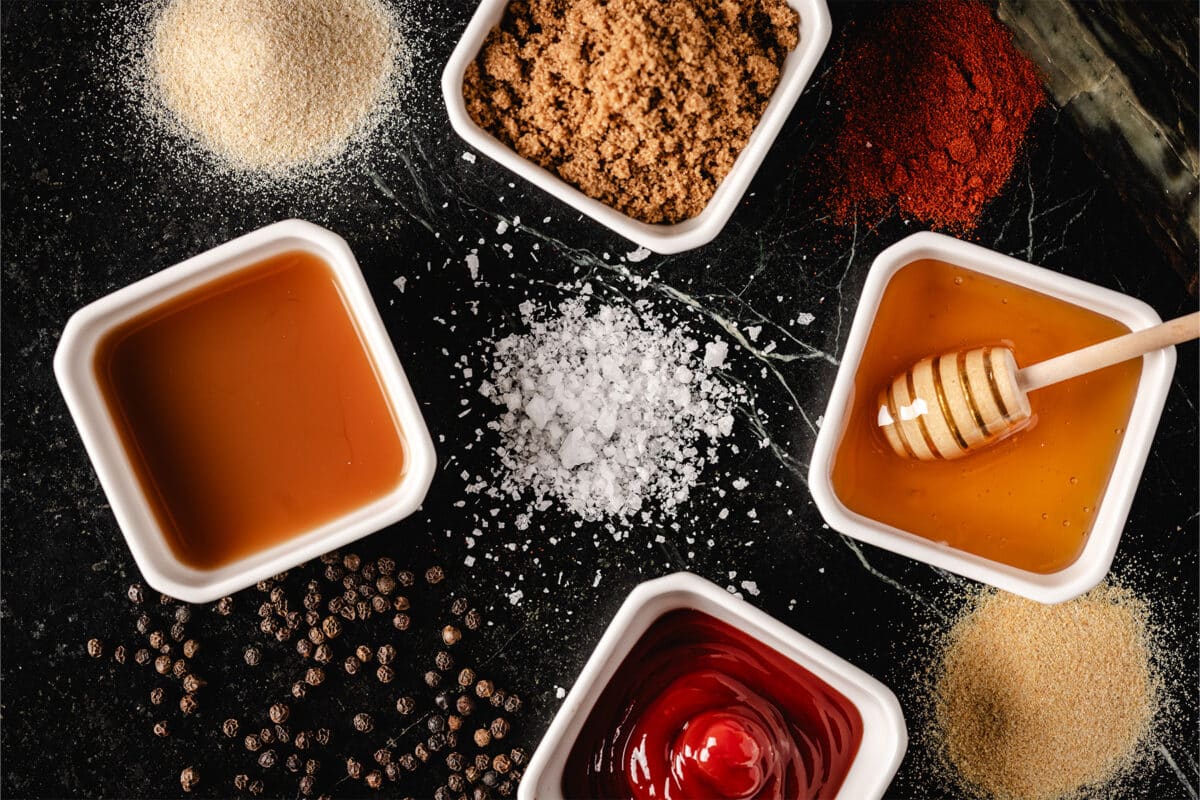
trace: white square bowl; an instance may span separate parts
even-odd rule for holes
[[[884,250],[874,261],[865,284],[811,460],[808,484],[817,506],[828,525],[848,536],[1042,603],[1058,603],[1077,597],[1101,582],[1109,571],[1165,402],[1176,363],[1174,347],[1146,353],[1130,416],[1109,482],[1098,505],[1094,524],[1079,558],[1063,570],[1045,574],[1023,570],[927,539],[851,511],[839,499],[831,483],[834,457],[849,417],[856,374],[879,306],[889,281],[901,268],[921,259],[934,259],[1006,281],[1102,314],[1138,331],[1162,322],[1156,311],[1140,300],[943,235],[922,231]]]
[[[711,241],[723,228],[739,202],[811,76],[830,38],[832,26],[826,0],[787,0],[800,16],[800,42],[784,61],[779,82],[747,144],[701,214],[677,224],[653,224],[641,222],[581,192],[551,172],[526,159],[475,124],[467,112],[462,88],[467,66],[475,60],[491,30],[500,23],[509,0],[482,0],[443,71],[442,88],[451,124],[460,137],[472,147],[548,193],[628,239],[656,253],[671,254],[699,247]]]
[[[323,228],[298,220],[288,220],[254,231],[123,288],[84,307],[69,319],[55,354],[54,369],[61,390],[131,552],[147,583],[156,590],[188,602],[209,602],[337,548],[408,516],[419,507],[431,483],[436,459],[432,441],[409,384],[351,250],[342,238]],[[404,474],[393,491],[330,522],[273,547],[214,570],[199,570],[182,563],[172,552],[138,480],[96,376],[95,363],[98,345],[109,331],[176,296],[281,253],[298,250],[313,253],[329,264],[371,361],[383,385],[389,407],[399,427],[405,458]]]
[[[519,800],[563,800],[562,777],[568,756],[599,697],[639,639],[664,614],[679,609],[693,609],[709,615],[740,630],[816,675],[851,701],[862,716],[863,737],[836,800],[875,800],[882,797],[900,764],[907,747],[907,731],[901,708],[893,693],[873,677],[718,586],[691,573],[679,572],[637,585],[618,610],[572,687],[529,763],[518,790]]]

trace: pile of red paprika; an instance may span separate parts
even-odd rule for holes
[[[868,22],[830,77],[843,115],[841,126],[825,157],[827,195],[834,220],[845,223],[859,214],[877,213],[895,202],[901,213],[945,229],[963,231],[973,228],[985,204],[1003,189],[1013,171],[1030,119],[1046,98],[1035,66],[1015,48],[1009,33],[992,15],[987,6],[974,0],[901,3]]]

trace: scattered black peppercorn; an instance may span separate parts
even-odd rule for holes
[[[160,605],[169,605],[175,602],[174,598],[169,595],[160,593],[159,598]]]
[[[425,571],[425,579],[429,584],[434,585],[442,582],[445,577],[445,573],[442,567],[438,566],[432,566]]]
[[[324,572],[324,576],[327,581],[334,583],[341,581],[344,575],[342,568],[337,565],[332,564],[327,566]]]
[[[434,701],[436,706],[441,710],[446,711],[449,709],[451,694],[449,691],[440,691],[435,696]]]
[[[280,703],[276,703],[269,708],[268,715],[273,723],[282,724],[290,717],[290,709],[286,704]]]
[[[454,663],[453,658],[449,652],[442,650],[444,651],[438,651],[435,656],[435,665],[438,670],[444,672],[452,669]]]
[[[261,740],[257,734],[249,734],[244,737],[244,745],[246,750],[252,752],[256,752],[261,749]]]
[[[289,729],[285,725],[277,724],[276,723],[274,731],[276,740],[282,744],[287,744],[291,738]]]
[[[299,790],[302,795],[308,796],[312,795],[315,790],[316,785],[316,781],[314,777],[310,775],[305,775],[300,780],[298,786]]]
[[[148,634],[148,641],[152,649],[159,649],[165,644],[166,640],[165,636],[162,631],[156,630]]]
[[[490,769],[485,771],[481,777],[481,782],[487,787],[492,788],[498,785],[499,781],[499,775],[493,770]]]
[[[342,623],[339,619],[333,616],[329,616],[323,620],[321,626],[325,636],[330,639],[334,639],[340,636],[343,630]]]
[[[197,787],[200,781],[199,772],[193,767],[188,766],[180,772],[180,784],[184,792],[190,792]]]
[[[265,789],[265,787],[262,781],[256,779],[251,782],[248,788],[251,795],[257,796],[262,794]]]
[[[517,714],[521,709],[523,704],[520,697],[515,694],[511,694],[506,700],[504,704],[505,711],[511,714]]]
[[[199,703],[194,694],[189,693],[182,696],[179,702],[180,710],[185,714],[189,715],[196,712],[199,707]]]
[[[262,602],[258,608],[257,612],[259,617],[263,619],[269,618],[273,612],[273,608],[269,602]]]
[[[327,728],[321,728],[316,731],[315,736],[317,743],[323,746],[327,746],[330,742],[332,738],[331,731]]]
[[[456,627],[452,625],[446,625],[442,630],[442,641],[448,646],[452,646],[458,643],[462,637],[461,631]]]
[[[462,717],[455,715],[449,715],[447,718],[447,726],[449,730],[453,732],[461,729],[463,722]]]
[[[429,761],[431,755],[427,747],[422,743],[418,743],[413,750],[413,755],[420,761],[424,763]]]
[[[399,765],[394,762],[387,764],[384,768],[384,776],[391,782],[395,782],[399,780],[401,776],[401,771]]]
[[[160,738],[169,736],[169,730],[167,722],[165,720],[156,722],[153,727],[153,732]]]
[[[492,736],[489,731],[483,728],[479,728],[474,732],[473,739],[475,743],[478,747],[484,748],[490,745]]]
[[[391,666],[385,665],[381,665],[377,668],[376,675],[377,679],[382,683],[391,683],[395,677],[395,670]]]
[[[236,737],[239,728],[239,724],[237,720],[233,718],[228,718],[222,724],[222,731],[226,737],[232,738]]]
[[[447,786],[439,786],[435,792],[432,800],[453,800],[453,794]]]
[[[500,708],[504,705],[507,699],[507,694],[503,689],[498,689],[488,698],[490,703],[493,707]]]
[[[401,587],[407,588],[413,586],[415,583],[415,576],[413,572],[406,570],[396,572],[396,580]]]
[[[170,629],[170,635],[173,640],[177,642],[183,641],[186,636],[186,628],[183,623],[175,622]]]
[[[405,753],[399,757],[398,761],[401,767],[410,772],[415,771],[418,766],[418,762],[414,755],[410,753]]]
[[[324,671],[319,667],[312,667],[307,670],[305,676],[305,681],[308,685],[313,687],[321,685],[325,678]]]
[[[234,788],[238,791],[246,791],[250,782],[249,776],[243,773],[234,776],[233,782]]]
[[[463,773],[464,776],[468,782],[473,784],[477,782],[480,776],[481,770],[477,766],[472,764],[466,767]]]
[[[373,608],[370,603],[364,600],[365,601],[360,601],[355,604],[355,611],[359,619],[366,620],[374,613]]]
[[[141,614],[135,624],[137,632],[142,635],[146,635],[150,630],[152,622],[149,616],[145,614]]]
[[[475,671],[468,667],[461,670],[458,676],[458,684],[463,687],[468,687],[475,683],[476,677]]]
[[[436,688],[440,683],[442,678],[441,674],[436,671],[431,670],[426,672],[424,676],[425,683],[431,688]]]
[[[295,647],[298,654],[303,658],[307,658],[311,656],[315,648],[311,641],[306,638],[297,639]]]
[[[302,766],[302,761],[299,755],[295,753],[293,753],[286,758],[284,763],[285,769],[293,773],[298,773]]]
[[[155,660],[154,664],[156,672],[161,675],[167,675],[171,670],[172,664],[172,660],[169,655],[160,655]]]
[[[353,675],[357,673],[361,665],[361,663],[357,657],[348,655],[343,664],[345,672],[349,675]]]
[[[411,625],[411,619],[408,614],[402,613],[396,613],[393,618],[393,626],[400,631],[405,631],[409,629]]]
[[[216,613],[222,616],[227,616],[233,611],[233,601],[232,597],[227,596],[220,598],[213,609]]]
[[[200,646],[198,642],[194,639],[189,639],[184,642],[182,649],[184,657],[193,658],[198,653]]]
[[[370,771],[365,777],[365,782],[368,787],[373,790],[378,790],[383,785],[383,779],[381,773],[378,771]]]
[[[385,766],[392,762],[393,754],[391,751],[386,748],[380,748],[374,752],[374,760],[381,766]]]
[[[244,651],[244,660],[247,665],[252,666],[256,666],[260,664],[261,660],[261,652],[257,647],[251,646]]]
[[[508,757],[502,753],[496,755],[492,761],[492,768],[497,772],[501,774],[507,774],[513,765]]]
[[[373,652],[371,648],[364,644],[360,644],[355,649],[355,657],[360,661],[364,663],[370,662],[373,657]]]
[[[155,688],[150,691],[150,702],[154,705],[161,705],[165,698],[165,692],[160,686]]]
[[[464,597],[458,597],[452,603],[450,609],[452,614],[456,616],[462,616],[469,609],[469,601]]]
[[[308,686],[304,681],[297,681],[292,684],[291,690],[293,697],[297,699],[302,699],[307,696]]]
[[[346,764],[346,769],[348,777],[352,779],[357,779],[361,777],[362,773],[362,764],[353,757],[348,757]]]
[[[396,567],[396,562],[392,559],[388,557],[381,557],[376,560],[376,568],[381,575],[390,575],[394,574]]]
[[[182,678],[182,687],[185,692],[192,693],[198,692],[207,683],[203,679],[193,674],[188,673]]]
[[[501,717],[493,720],[490,726],[490,731],[494,739],[502,739],[510,732],[511,726],[507,719]]]
[[[444,717],[437,715],[431,715],[426,721],[427,729],[432,733],[438,733],[443,732],[446,728],[446,720]]]
[[[139,583],[134,583],[129,585],[127,592],[127,596],[130,602],[139,605],[144,601],[144,591],[142,585]]]
[[[467,628],[471,630],[477,630],[482,623],[482,617],[479,611],[475,609],[470,609],[466,614],[464,618],[464,623]]]
[[[320,767],[320,763],[318,760],[310,758],[305,761],[304,770],[307,775],[316,775]]]
[[[477,682],[475,689],[476,695],[480,698],[485,699],[490,697],[494,692],[494,684],[489,680],[484,679]]]
[[[308,731],[299,731],[293,739],[293,746],[298,750],[307,750],[311,744],[311,737]]]
[[[465,780],[461,774],[452,774],[447,777],[447,787],[452,791],[458,793],[464,791],[466,784]]]
[[[182,659],[176,659],[172,665],[172,673],[175,678],[182,679],[187,674],[188,666],[186,660]]]
[[[374,613],[382,614],[387,612],[389,608],[389,604],[386,598],[381,595],[375,595],[370,602],[371,608]]]
[[[426,741],[426,745],[431,752],[439,752],[447,747],[447,740],[445,735],[441,733],[434,733],[429,736]]]
[[[353,725],[356,730],[360,732],[370,732],[374,729],[373,719],[370,714],[364,712],[360,712],[353,717]]]
[[[141,648],[136,651],[134,658],[137,664],[144,666],[150,663],[152,659],[150,651],[145,648]]]
[[[513,793],[515,789],[515,784],[511,779],[502,781],[496,788],[498,794],[499,794],[503,797],[510,797]]]
[[[191,606],[185,604],[177,607],[174,613],[175,620],[179,623],[185,624],[191,620],[192,614]]]
[[[382,595],[390,595],[397,589],[397,583],[394,577],[387,575],[380,575],[375,582],[376,590]]]
[[[333,658],[333,653],[332,649],[328,643],[324,643],[317,646],[312,655],[313,660],[320,664],[325,665],[329,664]]]
[[[275,738],[275,732],[269,727],[264,727],[259,733],[259,737],[263,744],[270,744],[274,742]]]
[[[380,664],[389,665],[395,660],[397,653],[396,649],[393,645],[385,644],[378,648],[376,656]]]
[[[259,754],[258,761],[259,766],[265,769],[273,768],[277,762],[277,757],[275,752],[273,749],[269,749]]]
[[[514,765],[519,766],[523,765],[527,760],[527,755],[525,750],[519,747],[511,750],[509,755],[511,760]]]
[[[345,569],[351,572],[355,572],[359,570],[361,566],[361,558],[357,555],[352,553],[344,556],[343,563]]]
[[[468,695],[463,695],[459,696],[456,702],[456,710],[464,716],[469,716],[473,711],[475,707],[475,701]]]
[[[307,635],[312,644],[319,645],[325,642],[326,638],[324,631],[319,626],[313,626],[308,630]]]
[[[415,710],[416,704],[415,700],[411,697],[407,696],[402,696],[397,700],[396,705],[397,712],[403,715],[409,715]]]
[[[465,766],[465,760],[462,754],[457,752],[452,752],[447,755],[446,760],[447,768],[454,772],[461,772]]]

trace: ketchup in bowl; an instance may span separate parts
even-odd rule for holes
[[[669,612],[654,622],[629,653],[593,707],[569,755],[564,772],[563,791],[567,798],[622,798],[626,800],[818,800],[835,797],[862,740],[862,716],[847,698],[802,666],[733,627],[697,610]]]

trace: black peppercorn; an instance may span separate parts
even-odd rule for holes
[[[336,551],[331,551],[319,556],[319,562],[324,565],[337,564],[341,559],[341,555]]]
[[[283,744],[287,744],[290,739],[290,730],[284,725],[276,724],[274,730],[275,737],[277,741]]]
[[[402,613],[396,613],[393,618],[393,626],[400,631],[405,631],[409,629],[411,625],[411,619],[408,614]]]
[[[387,612],[389,608],[389,604],[386,598],[381,595],[374,595],[370,601],[370,606],[373,613],[383,614]]]
[[[194,768],[189,766],[183,769],[180,774],[180,784],[184,792],[190,792],[197,787],[200,781],[199,772]]]
[[[286,595],[282,587],[276,586],[270,590],[269,597],[272,605],[278,608],[286,606]]]
[[[494,684],[489,680],[484,679],[477,682],[475,689],[476,695],[480,698],[485,699],[491,697],[495,690],[494,688]]]
[[[386,557],[381,557],[376,560],[375,565],[380,575],[392,575],[396,569],[396,563],[392,558]]]
[[[273,635],[280,626],[274,618],[265,618],[260,621],[259,630],[264,634],[269,635]]]
[[[332,564],[327,566],[324,572],[324,576],[327,581],[335,583],[341,581],[344,575],[343,569],[337,565]]]
[[[511,750],[509,756],[513,764],[517,766],[522,766],[527,760],[527,752],[522,748],[518,747]]]
[[[127,658],[125,645],[119,645],[114,648],[113,656],[115,661],[120,664],[124,664]]]
[[[333,616],[328,616],[322,622],[321,627],[326,637],[330,639],[334,639],[340,636],[343,630],[342,623],[339,619]]]
[[[268,602],[264,602],[259,605],[257,612],[258,616],[263,619],[269,618],[273,612],[273,606]]]
[[[521,699],[516,693],[508,696],[504,703],[504,707],[505,711],[511,714],[517,714],[521,709],[523,704]]]
[[[249,776],[243,773],[235,775],[233,781],[234,788],[238,791],[246,791],[250,782]]]
[[[162,631],[156,630],[147,635],[149,644],[152,649],[159,649],[165,644],[166,638]],[[92,640],[97,642],[100,640]]]
[[[364,712],[360,712],[353,717],[353,725],[356,730],[360,732],[369,732],[374,729],[373,720],[370,714]]]
[[[134,583],[129,585],[127,592],[127,596],[130,602],[137,604],[141,604],[144,600],[144,591],[142,585],[139,583]]]
[[[189,605],[184,604],[176,607],[174,614],[176,622],[185,624],[191,620],[192,615],[192,611]]]
[[[145,648],[140,648],[135,653],[134,659],[137,664],[144,666],[150,663],[152,659],[150,651]]]
[[[381,773],[378,771],[370,771],[365,777],[365,782],[368,787],[373,790],[377,790],[383,785],[383,779]]]
[[[377,668],[376,675],[377,679],[382,683],[389,683],[393,681],[395,677],[395,670],[391,666],[385,665],[381,665]]]
[[[467,781],[472,784],[478,781],[481,771],[476,765],[468,765],[464,770],[463,774]]]
[[[152,622],[149,616],[145,614],[141,614],[138,618],[135,624],[135,627],[138,633],[145,636],[151,629]]]
[[[348,757],[346,764],[346,769],[348,777],[355,779],[361,778],[362,772],[362,764],[353,757]]]
[[[495,787],[499,782],[499,775],[494,770],[486,770],[481,777],[481,782],[486,786],[490,788]]]
[[[307,658],[311,656],[315,646],[306,638],[301,638],[296,641],[296,652],[303,658]]]
[[[447,747],[447,740],[445,735],[441,733],[434,733],[429,736],[426,741],[426,745],[431,752],[439,752]]]
[[[490,703],[493,707],[500,708],[504,705],[507,699],[507,694],[504,690],[498,689],[488,698]]]
[[[307,670],[305,676],[305,681],[308,685],[313,687],[321,685],[325,678],[324,671],[319,667],[312,667]]]
[[[492,768],[497,772],[501,774],[507,774],[513,765],[508,757],[502,753],[496,755],[492,761]]]
[[[490,768],[490,756],[481,752],[474,757],[474,765],[480,774]]]
[[[268,593],[273,588],[274,584],[272,580],[266,579],[256,583],[256,588],[259,592]]]
[[[425,571],[425,579],[429,584],[434,585],[442,582],[445,577],[445,573],[442,567],[438,566],[432,566]]]
[[[259,766],[265,769],[273,768],[277,762],[277,757],[275,752],[273,749],[269,749],[259,754],[258,761]]]
[[[448,646],[453,646],[461,640],[462,635],[460,630],[456,627],[452,625],[446,625],[442,630],[442,641]]]
[[[178,659],[172,663],[172,673],[175,678],[182,679],[187,673],[188,666],[186,660],[182,659]]]
[[[415,575],[412,571],[404,570],[396,573],[396,579],[399,585],[406,588],[413,586],[415,582]]]
[[[219,599],[213,610],[218,614],[222,616],[227,616],[233,611],[233,601],[232,597],[226,596]]]
[[[199,691],[206,683],[203,679],[193,674],[188,673],[182,678],[182,687],[185,692],[192,693]]]
[[[407,771],[411,772],[416,770],[418,766],[418,762],[415,756],[410,753],[405,753],[400,756],[398,760],[399,765]]]
[[[250,784],[248,788],[251,795],[257,796],[262,794],[265,789],[265,786],[261,780],[255,779]]]
[[[302,795],[308,796],[312,795],[315,790],[316,785],[316,781],[314,777],[310,775],[305,775],[300,780],[298,786],[299,790]]]
[[[327,728],[320,728],[316,731],[315,736],[316,740],[320,745],[325,746],[330,743],[332,736],[331,731]]]
[[[364,620],[369,619],[374,612],[371,603],[365,600],[355,603],[355,612],[359,619]]]
[[[333,658],[333,653],[332,649],[328,643],[324,643],[317,646],[313,652],[312,656],[313,660],[320,664],[325,665],[329,664]]]
[[[465,780],[461,774],[452,774],[447,777],[447,787],[452,791],[458,793],[464,791],[466,784]]]
[[[403,715],[409,715],[415,710],[416,704],[415,700],[411,697],[407,696],[401,696],[396,702],[396,706],[397,712]]]
[[[449,715],[446,722],[448,729],[453,732],[461,729],[463,722],[462,717],[455,715]]]
[[[447,755],[446,760],[447,768],[454,772],[461,772],[465,766],[465,758],[460,752],[452,752]]]
[[[291,690],[293,697],[297,699],[302,699],[307,696],[308,686],[304,681],[297,681],[292,684]]]
[[[244,652],[244,660],[247,665],[252,666],[256,666],[260,664],[261,660],[261,651],[256,647],[250,646]]]
[[[479,728],[474,732],[473,739],[476,745],[481,748],[487,747],[491,742],[491,734],[486,728]]]
[[[184,657],[193,658],[198,652],[200,648],[199,643],[194,639],[189,639],[184,642],[182,649]]]
[[[442,650],[444,651],[438,651],[435,656],[435,665],[438,670],[443,672],[452,669],[454,663],[453,658],[449,652]]]
[[[277,642],[284,642],[289,640],[293,634],[288,628],[280,626],[275,629],[274,636]]]
[[[349,675],[353,675],[357,673],[361,665],[361,663],[357,657],[348,655],[343,664],[345,672]]]
[[[319,772],[320,764],[318,760],[309,758],[305,761],[304,770],[307,775],[315,775]]]
[[[470,609],[466,614],[464,618],[464,623],[467,628],[471,630],[475,630],[479,628],[482,623],[482,617],[479,611],[475,609]]]
[[[239,724],[237,720],[233,718],[228,718],[222,724],[222,731],[226,737],[232,738],[236,737],[239,728]]]
[[[510,731],[510,723],[504,718],[497,718],[490,724],[490,731],[493,738],[498,739],[503,739]]]
[[[319,645],[325,642],[326,638],[324,631],[319,626],[315,626],[308,629],[307,636],[311,643],[315,645]]]
[[[275,703],[269,708],[268,715],[273,722],[279,724],[283,723],[290,717],[290,710],[286,704],[280,703]]]
[[[299,772],[302,766],[302,762],[300,756],[297,754],[293,753],[286,758],[284,764],[285,768],[289,771],[295,773]]]
[[[513,793],[515,789],[515,783],[510,779],[501,782],[496,788],[497,793],[504,797],[510,797]]]
[[[437,715],[431,715],[426,721],[427,729],[432,733],[438,733],[443,732],[446,728],[446,720],[444,717]]]
[[[474,711],[475,705],[475,701],[468,695],[460,695],[456,702],[456,710],[464,716],[468,716]]]
[[[169,731],[167,722],[165,720],[156,722],[153,727],[153,731],[155,735],[161,738],[169,736]]]
[[[150,693],[150,702],[154,705],[159,705],[165,700],[165,691],[159,687],[153,688]]]
[[[343,559],[343,564],[346,570],[351,572],[355,572],[359,570],[361,566],[361,558],[355,554],[351,553],[345,555]]]
[[[175,599],[169,595],[160,593],[159,597],[159,601],[160,605],[169,605],[175,602]]]
[[[360,570],[360,575],[365,582],[373,582],[376,578],[378,574],[375,565],[371,563],[365,563]]]
[[[424,743],[418,743],[413,750],[413,754],[420,762],[428,762],[431,756],[430,752]]]
[[[312,626],[319,624],[321,617],[320,612],[315,610],[310,611],[306,611],[303,617],[303,621],[305,625]]]
[[[436,688],[441,683],[442,675],[436,671],[431,670],[426,672],[424,676],[425,683],[431,688]]]
[[[298,750],[305,750],[309,748],[311,744],[309,731],[299,731],[293,739],[293,746]]]
[[[274,742],[275,738],[275,731],[269,727],[264,727],[259,733],[259,737],[263,744],[270,744]]]
[[[432,800],[453,800],[453,796],[450,790],[445,786],[439,786],[435,792]]]
[[[384,771],[385,777],[391,782],[397,782],[401,776],[401,771],[399,765],[395,761],[384,766]]]
[[[171,671],[172,663],[172,659],[167,655],[160,655],[155,660],[154,664],[156,672],[161,675],[166,675]]]
[[[247,751],[256,752],[261,749],[261,741],[258,735],[253,733],[245,736],[244,739],[244,746]]]
[[[381,767],[391,763],[394,754],[386,748],[380,748],[374,752],[374,759]]]
[[[397,589],[397,583],[394,577],[387,575],[380,575],[375,582],[375,589],[382,595],[390,595]]]

